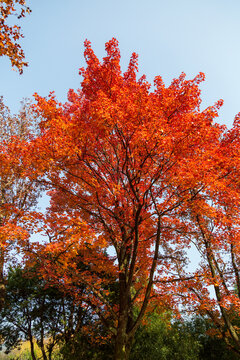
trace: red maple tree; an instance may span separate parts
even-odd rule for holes
[[[113,39],[106,44],[107,55],[101,63],[94,53],[89,42],[85,41],[85,58],[88,66],[79,70],[82,77],[81,89],[76,92],[69,90],[68,102],[64,104],[58,103],[53,93],[47,99],[36,95],[36,110],[42,120],[40,124],[41,134],[29,146],[30,176],[35,176],[49,191],[51,202],[43,228],[48,230],[49,244],[39,244],[38,250],[42,257],[42,274],[50,281],[54,281],[75,294],[84,298],[115,337],[115,360],[128,359],[135,332],[149,309],[156,304],[166,307],[173,307],[178,298],[177,288],[179,280],[182,285],[188,277],[184,270],[186,251],[191,242],[192,221],[188,215],[200,193],[212,184],[216,168],[215,157],[224,128],[214,123],[221,101],[203,111],[200,110],[200,96],[199,83],[205,79],[202,72],[192,80],[186,80],[183,73],[166,88],[160,76],[155,77],[153,90],[144,76],[137,80],[137,55],[133,52],[127,71],[122,73],[120,67],[120,54],[117,41]],[[81,291],[81,282],[89,289],[84,296]],[[114,284],[115,302],[112,295],[112,284]]]
[[[198,270],[196,270],[195,279],[189,283],[189,290],[192,294],[197,306],[198,310],[202,314],[207,314],[211,319],[215,325],[218,333],[236,353],[240,354],[240,340],[239,325],[240,303],[240,281],[239,266],[240,262],[239,253],[240,227],[239,218],[240,190],[239,185],[240,171],[239,117],[239,113],[236,117],[232,128],[224,133],[213,157],[208,160],[214,162],[211,173],[207,173],[208,181],[207,185],[198,193],[196,188],[191,190],[196,194],[194,201],[189,207],[188,215],[191,220],[191,240],[199,252],[201,257],[201,262]],[[215,296],[212,296],[210,290],[211,286]]]

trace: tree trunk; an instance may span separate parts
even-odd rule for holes
[[[5,281],[3,272],[4,264],[4,254],[3,250],[0,250],[0,310],[1,312],[3,308],[5,303],[6,289]]]
[[[120,334],[118,333],[115,344],[115,351],[114,360],[128,360],[129,358],[131,347],[131,345],[128,340],[126,334]]]
[[[31,329],[29,332],[29,339],[30,343],[31,355],[33,360],[37,360],[35,354],[34,347],[34,343],[33,338],[31,333]]]
[[[120,315],[119,320],[118,326],[117,335],[115,339],[115,349],[114,360],[128,360],[129,358],[133,339],[132,335],[131,338],[127,332],[129,319],[127,314],[126,312],[122,315]]]
[[[44,331],[43,318],[43,314],[45,306],[45,295],[42,300],[40,305],[41,311],[40,322],[41,326],[40,333],[40,340],[38,344],[40,346],[42,354],[42,356],[44,360],[48,360],[47,357],[45,350],[44,339]]]

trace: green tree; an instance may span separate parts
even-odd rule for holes
[[[21,268],[18,268],[9,270],[6,288],[6,302],[3,310],[0,314],[0,335],[3,340],[3,344],[7,353],[16,347],[23,341],[30,340],[32,360],[36,360],[35,351],[35,339],[42,352],[42,358],[45,360],[51,360],[57,344],[67,343],[74,333],[79,330],[86,319],[85,312],[82,308],[75,304],[72,298],[63,294],[57,288],[53,287],[45,288],[45,282],[41,280],[32,270],[32,274]]]
[[[223,338],[216,336],[211,335],[216,329],[214,324],[208,318],[196,316],[184,324],[186,327],[188,333],[191,334],[200,345],[199,360],[235,360],[239,359],[239,355],[229,349],[226,343]]]
[[[138,329],[133,347],[130,356],[130,360],[144,360],[148,359],[155,360],[199,360],[199,354],[201,346],[198,340],[196,340],[184,323],[176,322],[171,323],[170,318],[166,321],[166,315],[160,315],[155,312],[149,316],[147,324],[142,326]]]

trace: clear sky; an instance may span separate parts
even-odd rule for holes
[[[10,108],[12,112],[17,112],[22,97],[31,97],[35,91],[44,96],[54,90],[59,100],[64,101],[69,88],[78,88],[80,84],[80,78],[78,74],[78,68],[85,65],[83,55],[83,43],[86,38],[90,40],[93,48],[99,57],[105,56],[104,48],[105,42],[114,37],[118,38],[122,57],[122,66],[125,71],[131,52],[136,51],[139,55],[140,75],[145,74],[151,83],[155,75],[161,75],[167,84],[183,71],[187,74],[187,78],[191,78],[201,71],[206,74],[206,82],[201,86],[202,90],[203,107],[211,105],[221,97],[224,101],[224,106],[220,113],[219,122],[231,126],[234,117],[240,110],[240,0],[99,0],[26,0],[27,5],[32,9],[32,13],[26,18],[21,20],[22,30],[25,36],[22,44],[29,66],[21,76],[11,69],[10,61],[6,58],[0,57],[0,95],[4,96],[5,102]]]

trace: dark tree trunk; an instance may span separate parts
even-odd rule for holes
[[[31,333],[31,329],[29,332],[29,339],[30,343],[31,355],[33,360],[37,360],[35,354],[34,350],[34,346],[33,337]]]
[[[1,312],[3,308],[5,303],[6,289],[5,281],[3,272],[4,264],[4,255],[3,250],[0,250],[0,310]]]
[[[128,301],[126,294],[123,294],[123,297],[121,303],[125,305],[126,306],[120,306],[121,311],[119,315],[117,333],[115,340],[115,351],[114,360],[128,360],[129,358],[132,345],[134,336],[134,333],[131,331],[129,331],[132,326],[133,321],[132,316],[132,312],[129,310]]]
[[[132,342],[126,332],[125,326],[120,326],[118,330],[118,331],[115,342],[115,349],[114,360],[128,360],[130,355],[131,348]]]

